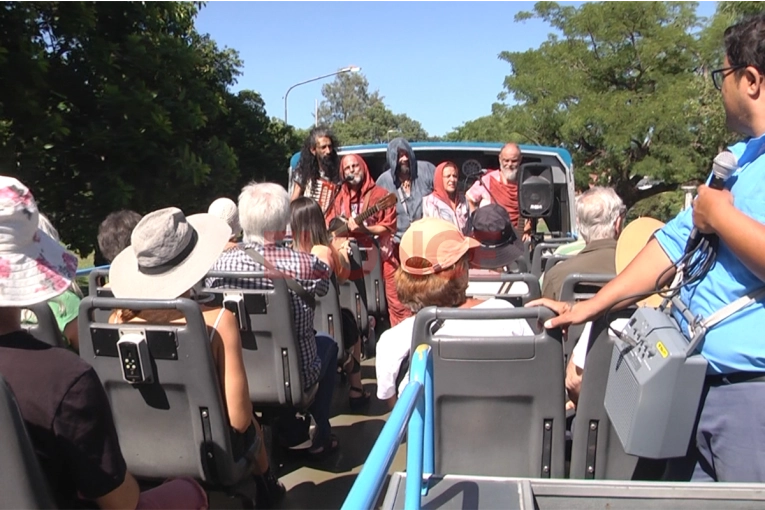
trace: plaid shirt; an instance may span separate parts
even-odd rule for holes
[[[331,272],[326,264],[313,255],[295,251],[291,249],[270,244],[265,246],[258,243],[248,243],[239,248],[230,249],[224,252],[209,271],[219,272],[261,272],[266,269],[250,257],[244,250],[248,248],[256,250],[278,270],[295,279],[308,292],[318,296],[324,296],[328,292]],[[317,354],[314,326],[314,311],[296,294],[289,290],[300,354],[300,363],[306,389],[318,381],[321,369],[321,361]],[[205,283],[208,288],[274,289],[270,279],[262,278],[238,279],[218,278],[207,278]]]

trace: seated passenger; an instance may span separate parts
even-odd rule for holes
[[[615,274],[615,255],[616,243],[623,226],[626,209],[621,199],[612,188],[593,187],[578,198],[576,205],[577,221],[580,235],[587,245],[580,253],[555,265],[545,273],[541,296],[555,300],[559,299],[563,282],[568,275],[577,273],[590,274]]]
[[[317,203],[311,197],[300,197],[291,202],[291,229],[295,234],[293,240],[293,247],[296,251],[313,254],[330,267],[337,279],[341,284],[350,274],[349,249],[349,240],[342,238],[330,239],[321,210]],[[360,371],[361,342],[355,316],[350,310],[342,308],[342,321],[344,348],[347,354],[347,358],[343,365],[350,384],[349,406],[353,409],[357,409],[369,401],[371,394],[363,390]]]
[[[134,211],[130,210],[120,210],[110,214],[103,220],[99,226],[97,239],[99,250],[107,264],[112,262],[117,255],[130,245],[130,237],[133,230],[141,219],[141,215]]]
[[[222,219],[227,223],[231,230],[231,236],[223,251],[233,248],[238,244],[241,233],[241,227],[239,221],[238,209],[234,201],[225,197],[221,197],[212,202],[208,209],[207,213]]]
[[[517,271],[517,260],[523,256],[524,247],[512,225],[509,215],[504,208],[496,204],[489,204],[475,210],[472,216],[472,237],[482,244],[473,251],[469,276],[488,276]],[[480,298],[484,296],[492,297],[498,294],[503,294],[519,296],[528,293],[528,285],[523,282],[499,282],[469,281],[468,288],[466,294],[471,297]]]
[[[48,301],[50,307],[66,344],[76,352],[79,352],[79,339],[77,321],[79,310],[79,305],[83,295],[75,280],[72,280],[70,287],[60,295]],[[39,228],[56,242],[60,242],[58,231],[55,228],[44,214],[39,213]],[[37,324],[38,320],[30,310],[22,310],[22,324],[27,325]]]
[[[414,313],[427,306],[470,308],[502,308],[513,307],[509,302],[499,299],[478,300],[466,297],[470,251],[480,246],[479,242],[462,234],[456,226],[439,218],[425,218],[413,223],[404,235],[400,246],[401,266],[396,273],[396,282],[399,295]],[[415,317],[410,317],[382,334],[377,345],[376,357],[377,395],[380,400],[387,400],[391,408],[397,400],[396,383],[402,363],[410,353]],[[534,335],[526,320],[490,320],[486,321],[446,321],[438,334],[459,335],[498,334],[504,337]],[[405,377],[398,389],[402,391],[407,381]],[[486,258],[478,257],[478,263]]]
[[[247,252],[253,252],[267,261],[279,271],[296,280],[310,295],[323,296],[328,292],[331,274],[328,266],[314,255],[299,252],[279,245],[285,236],[290,217],[289,196],[284,188],[275,183],[251,183],[242,189],[238,205],[244,237],[244,243],[220,256],[211,269],[216,272],[262,272],[266,269]],[[337,358],[337,345],[331,337],[314,333],[314,309],[297,294],[289,290],[300,354],[300,363],[305,391],[318,382],[318,389],[313,403],[309,409],[317,425],[313,444],[308,450],[309,455],[322,456],[336,449],[339,443],[331,431],[329,420],[335,381]],[[206,283],[209,288],[273,289],[273,284],[269,278],[236,279],[232,278],[208,278]],[[294,411],[285,415],[283,425],[295,417]]]
[[[180,209],[171,207],[152,212],[143,217],[131,235],[132,244],[116,257],[111,266],[109,275],[112,290],[116,298],[135,299],[173,299],[181,297],[191,298],[194,286],[202,280],[229,240],[231,231],[223,220],[208,214],[199,214],[186,217]],[[200,305],[206,325],[231,428],[235,431],[231,441],[245,453],[255,441],[255,461],[252,468],[257,476],[259,505],[269,505],[286,491],[270,469],[266,450],[263,446],[263,434],[254,416],[244,364],[238,322],[233,314],[224,308]],[[182,311],[174,310],[115,310],[109,323],[142,322],[153,324],[185,323]]]
[[[468,205],[464,193],[458,191],[459,171],[455,163],[448,161],[440,164],[436,167],[433,181],[434,185],[434,192],[423,197],[423,217],[439,217],[456,225],[461,232],[466,235],[470,232]]]
[[[0,180],[0,226],[4,234],[0,240],[0,350],[0,371],[14,394],[57,508],[81,508],[86,505],[103,509],[170,508],[184,509],[207,508],[207,497],[202,488],[191,478],[175,479],[151,490],[141,493],[137,482],[127,469],[121,450],[108,398],[94,369],[70,350],[51,347],[37,340],[20,327],[20,307],[50,300],[60,295],[70,287],[77,268],[77,258],[38,228],[38,210],[30,191],[16,179],[3,176]]]

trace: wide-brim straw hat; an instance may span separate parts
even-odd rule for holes
[[[143,299],[173,299],[182,295],[202,279],[221,254],[231,235],[231,229],[224,220],[209,214],[197,214],[186,217],[180,209],[171,207],[147,214],[136,226],[131,236],[131,244],[116,257],[111,266],[109,276],[112,290],[116,298]]]
[[[642,217],[633,221],[626,226],[620,235],[617,244],[615,252],[615,261],[616,273],[620,274],[646,245],[655,233],[666,225],[662,222],[651,217]],[[645,306],[658,307],[663,299],[657,294],[653,295],[638,302],[638,306]]]

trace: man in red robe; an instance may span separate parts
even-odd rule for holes
[[[466,194],[471,213],[483,203],[497,203],[507,210],[514,228],[520,231],[520,215],[518,197],[518,173],[522,160],[522,155],[517,143],[506,143],[499,155],[499,169],[491,170],[476,181]],[[523,227],[523,241],[531,237],[531,225],[530,221],[525,221]]]
[[[389,194],[387,190],[375,184],[362,157],[358,155],[352,154],[343,157],[340,164],[341,176],[344,180],[340,191],[327,218],[328,224],[334,218],[341,217],[347,219],[348,233],[357,240],[360,247],[371,247],[375,244],[372,237],[376,237],[380,248],[382,267],[391,326],[394,326],[412,314],[411,310],[400,303],[396,290],[394,276],[399,263],[393,245],[393,239],[397,226],[396,208],[392,206],[377,212],[362,222],[357,222],[354,218],[367,210]],[[378,263],[372,259],[371,263]]]

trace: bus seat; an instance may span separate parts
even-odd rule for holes
[[[355,317],[360,332],[363,337],[367,337],[369,328],[369,317],[366,284],[363,272],[363,262],[361,252],[356,241],[352,239],[350,240],[351,252],[350,260],[351,268],[351,277],[339,286],[339,290],[340,306],[351,311]],[[375,346],[371,345],[367,345],[368,355],[373,356]]]
[[[382,266],[381,252],[376,241],[372,248],[359,247],[364,275],[364,280],[367,298],[368,313],[378,319],[388,320],[388,310],[387,301],[385,293],[385,283]]]
[[[45,343],[54,347],[65,347],[64,337],[59,327],[53,312],[47,302],[43,302],[23,307],[21,308],[31,311],[36,317],[36,324],[22,325],[29,333],[37,339]]]
[[[494,271],[470,269],[467,295],[479,298],[486,298],[493,297],[508,300],[515,306],[521,307],[530,301],[541,297],[541,290],[538,279],[529,273],[499,273]]]
[[[582,385],[573,425],[573,439],[571,455],[570,479],[649,480],[658,480],[663,472],[664,462],[650,459],[642,459],[625,453],[605,409],[604,400],[613,346],[613,341],[608,333],[608,323],[602,318],[593,322],[582,379]],[[634,307],[609,314],[609,323],[618,318],[629,318],[634,312]]]
[[[556,238],[546,239],[534,246],[531,262],[531,273],[534,274],[538,279],[545,272],[545,265],[548,259],[553,256],[551,252],[562,245],[574,241],[574,238]]]
[[[47,480],[41,468],[16,401],[15,397],[5,381],[0,374],[0,429],[2,433],[0,437],[0,503],[0,509],[41,509],[54,508]]]
[[[483,320],[504,319],[524,319],[536,322],[551,318],[554,314],[547,308],[467,309],[426,307],[418,313],[415,320],[412,349],[423,343],[431,344],[433,355],[433,375],[435,430],[435,470],[437,474],[465,474],[481,476],[510,476],[539,478],[564,477],[565,440],[564,383],[560,330],[540,331],[534,336],[518,337],[449,337],[433,334],[431,328],[436,321],[447,319]]]
[[[341,308],[340,306],[338,284],[335,276],[333,274],[327,294],[316,299],[316,306],[314,316],[314,329],[318,332],[324,332],[330,335],[334,339],[338,346],[338,361],[343,360],[345,352]]]
[[[162,300],[132,300],[89,296],[81,302],[79,319],[80,357],[94,367],[108,395],[121,447],[129,470],[138,477],[162,481],[168,477],[189,476],[216,486],[232,487],[250,475],[250,463],[246,458],[250,452],[241,452],[237,459],[231,443],[230,427],[205,323],[198,304],[188,299]],[[109,324],[96,322],[90,319],[97,308],[106,310],[125,309],[135,310],[174,309],[183,313],[186,324],[152,325],[144,323]],[[154,374],[151,380],[133,384],[124,380],[117,342],[128,337],[143,338],[148,349],[143,367],[150,367]]]
[[[615,276],[614,274],[587,274],[575,273],[567,276],[562,283],[559,300],[565,302],[580,301],[592,298],[600,289],[606,283],[610,282]],[[564,343],[564,363],[568,363],[574,348],[584,329],[585,324],[570,326],[567,333],[567,339]]]
[[[223,306],[232,311],[239,321],[244,360],[251,400],[257,409],[280,407],[294,407],[301,410],[309,408],[315,394],[317,383],[305,390],[300,365],[300,350],[289,292],[284,279],[274,278],[272,289],[206,288],[202,292],[212,294],[214,305]],[[255,278],[266,278],[265,272],[210,272],[206,277],[232,279]]]

